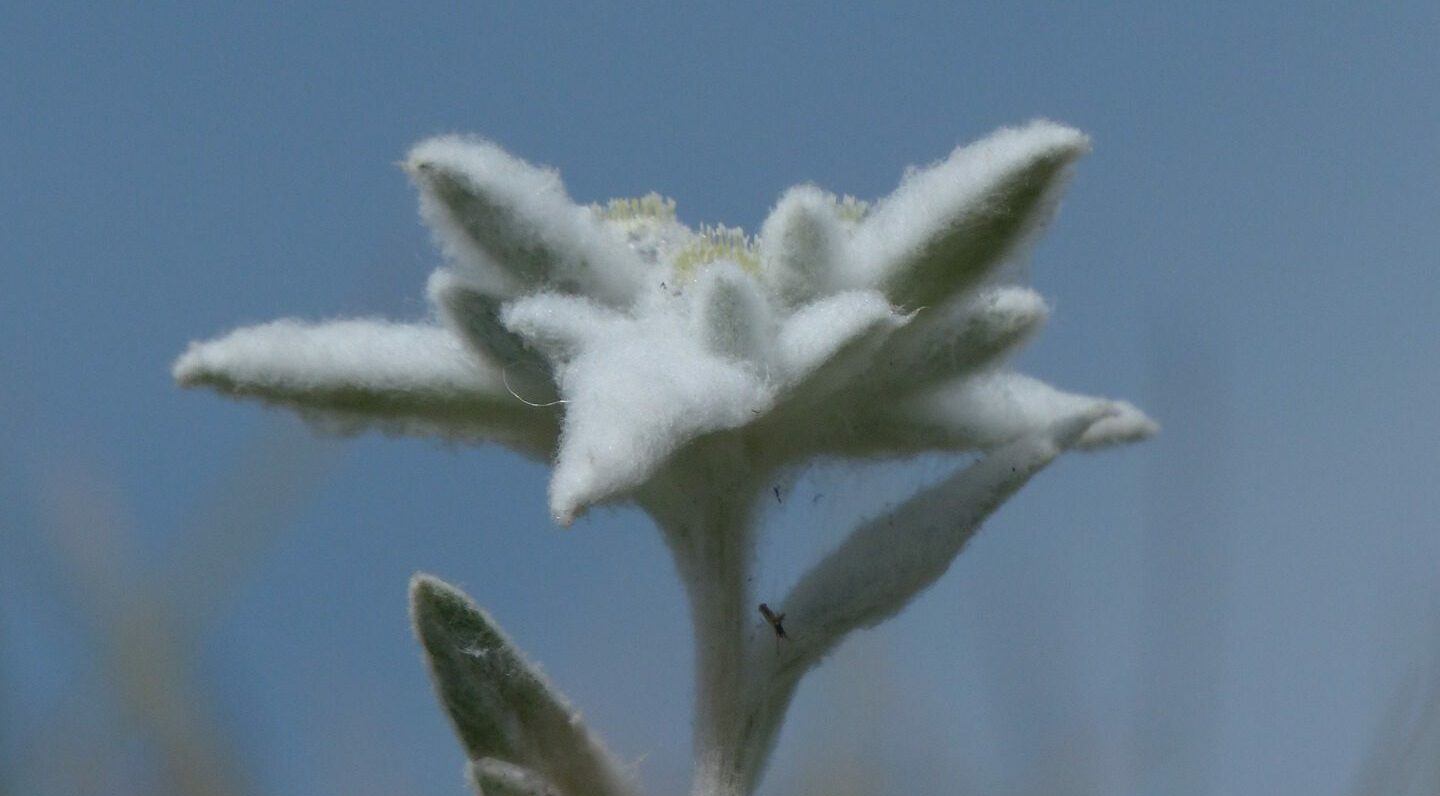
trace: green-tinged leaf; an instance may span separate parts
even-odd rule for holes
[[[556,693],[488,615],[460,591],[433,576],[417,575],[411,582],[411,612],[415,631],[425,650],[436,692],[471,760],[492,759],[527,768],[568,795],[617,796],[631,792],[628,783],[612,759],[560,694]]]

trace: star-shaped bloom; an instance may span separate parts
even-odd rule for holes
[[[1154,433],[1156,425],[1128,403],[1066,393],[1007,368],[1006,361],[1044,323],[1047,304],[1007,269],[1052,215],[1071,165],[1089,146],[1076,130],[1043,121],[999,132],[905,176],[896,192],[871,205],[804,185],[785,192],[755,238],[729,227],[688,228],[677,221],[673,202],[655,195],[588,206],[572,203],[555,172],[526,164],[485,141],[447,136],[418,144],[405,161],[446,262],[428,282],[436,318],[420,323],[277,321],[192,345],[173,367],[178,381],[295,407],[306,417],[343,432],[366,428],[503,444],[554,464],[549,501],[562,524],[595,504],[633,499],[656,520],[685,584],[696,633],[696,794],[733,796],[754,791],[800,678],[852,631],[892,616],[942,574],[993,510],[1064,451],[1133,441]],[[472,759],[471,773],[486,791],[629,793],[627,779],[566,705],[532,670],[485,613],[439,582],[421,578],[414,591],[417,630],[426,646],[438,691]],[[925,451],[980,451],[974,463],[860,525],[771,604],[785,621],[784,647],[767,645],[751,591],[757,495],[770,489],[769,473],[819,457],[884,458]]]
[[[1066,393],[1006,368],[1005,359],[1041,326],[1048,310],[1039,294],[1005,276],[1004,268],[1050,218],[1072,163],[1089,149],[1087,137],[1071,128],[1042,121],[993,134],[928,167],[909,171],[895,192],[871,205],[804,185],[785,192],[755,238],[726,227],[687,228],[676,220],[674,202],[655,196],[586,206],[572,202],[555,172],[526,163],[481,140],[444,136],[417,145],[404,164],[420,191],[422,214],[447,258],[428,283],[438,320],[403,324],[356,319],[313,324],[284,319],[192,345],[173,366],[177,381],[293,406],[309,418],[344,431],[366,427],[504,444],[554,463],[550,507],[564,524],[591,505],[633,497],[688,446],[735,445],[757,473],[823,456],[874,458],[932,450],[989,450],[1081,413],[1098,413],[1075,445],[1090,448],[1144,438],[1157,426],[1130,404]]]

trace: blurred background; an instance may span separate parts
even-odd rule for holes
[[[530,161],[557,166],[578,202],[657,191],[677,198],[682,220],[756,227],[783,189],[802,180],[869,199],[889,192],[903,171],[997,128],[1043,115],[1087,130],[1096,141],[1029,269],[1055,315],[1019,366],[1063,388],[1132,399],[1165,425],[1161,437],[1136,448],[1064,458],[1005,506],[941,581],[895,621],[855,637],[804,684],[764,784],[764,794],[1434,794],[1440,791],[1440,274],[1440,4],[1384,3],[875,4],[412,4],[8,3],[0,14],[0,794],[462,794],[461,753],[433,699],[405,614],[410,573],[429,570],[466,588],[505,625],[656,794],[683,792],[689,772],[690,632],[684,600],[659,537],[637,511],[612,509],[560,531],[545,513],[546,468],[507,451],[383,437],[323,440],[287,415],[172,386],[168,367],[189,341],[274,317],[424,316],[423,281],[438,261],[396,162],[418,138],[454,130],[483,134]],[[767,511],[760,596],[777,595],[859,518],[950,472],[956,460],[926,459],[897,467],[822,466],[796,479]]]

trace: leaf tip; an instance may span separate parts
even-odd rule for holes
[[[450,631],[459,617],[477,613],[481,611],[464,592],[433,575],[418,571],[411,579],[409,589],[411,619],[417,636],[424,643]]]

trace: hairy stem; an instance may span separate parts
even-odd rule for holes
[[[686,452],[677,457],[684,464],[669,468],[670,475],[649,487],[639,501],[661,527],[687,590],[694,627],[696,696],[694,718],[695,769],[692,796],[740,796],[749,792],[753,778],[743,752],[747,725],[744,696],[751,673],[748,666],[753,607],[749,587],[755,544],[754,515],[756,484],[749,474],[756,471],[738,446],[718,452],[712,447],[703,456]]]

